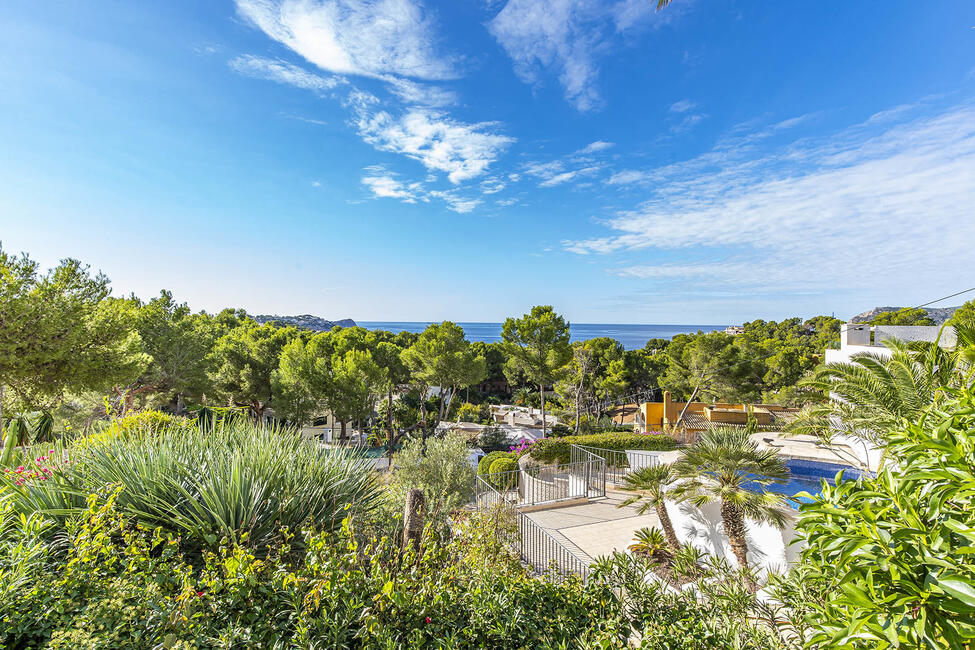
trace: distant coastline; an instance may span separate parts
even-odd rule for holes
[[[715,331],[724,329],[726,325],[660,324],[601,324],[571,323],[571,340],[586,340],[598,337],[609,337],[617,340],[627,349],[641,349],[649,339],[656,338],[670,339],[677,334]],[[496,342],[500,340],[502,322],[457,322],[465,331],[466,338],[471,341]],[[433,321],[414,322],[410,321],[356,321],[359,326],[374,330],[386,330],[395,333],[406,331],[420,333]]]

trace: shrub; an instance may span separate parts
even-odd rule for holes
[[[19,586],[0,601],[0,645],[7,648],[438,648],[556,648],[623,647],[631,629],[621,614],[620,599],[607,584],[584,585],[575,578],[559,584],[538,578],[501,547],[492,517],[476,514],[458,524],[458,536],[443,540],[426,535],[422,554],[402,553],[395,541],[382,537],[370,541],[358,538],[349,521],[332,535],[308,531],[303,538],[308,552],[300,561],[282,552],[259,561],[250,550],[230,545],[206,554],[202,562],[189,562],[172,536],[131,526],[108,495],[96,495],[64,540],[65,551],[47,566],[32,563]],[[0,563],[11,563],[10,548],[0,545]]]
[[[975,502],[975,388],[954,393],[952,401],[930,408],[920,420],[888,435],[888,455],[898,461],[885,463],[875,479],[837,481],[835,486],[824,484],[819,499],[802,507],[797,529],[808,544],[801,555],[809,577],[822,585],[826,602],[814,605],[810,620],[817,621],[811,641],[828,648],[841,643],[850,648],[901,647],[969,647],[975,638],[972,616],[975,604]]]
[[[487,454],[480,459],[478,463],[477,472],[478,475],[484,475],[490,473],[491,464],[496,460],[500,458],[513,458],[516,456],[512,453],[507,451],[494,451]]]
[[[397,494],[401,504],[405,499],[405,493],[412,488],[418,488],[424,492],[427,512],[434,516],[445,515],[468,502],[472,498],[475,472],[469,461],[470,453],[466,437],[461,433],[449,432],[442,438],[435,438],[425,441],[415,439],[408,441],[394,457],[395,467],[391,485]]]
[[[550,435],[553,437],[562,437],[574,434],[573,433],[573,429],[565,424],[560,423],[556,423],[550,427]]]
[[[508,441],[508,436],[506,432],[499,427],[492,426],[482,430],[478,438],[478,442],[482,449],[496,449],[504,447]]]
[[[324,530],[335,528],[352,507],[365,513],[374,505],[377,493],[369,465],[362,459],[307,443],[289,432],[239,421],[217,427],[205,433],[193,427],[175,430],[168,425],[152,436],[116,436],[97,445],[68,447],[68,462],[60,465],[45,480],[30,480],[20,485],[7,481],[16,508],[24,513],[39,512],[63,520],[86,509],[87,494],[120,485],[116,504],[120,512],[147,527],[159,527],[181,537],[182,544],[189,549],[215,548],[223,537],[245,546],[263,549],[280,540],[281,527],[298,530],[308,522]]]
[[[507,490],[512,488],[517,485],[518,478],[517,474],[513,473],[519,471],[519,464],[517,459],[510,457],[500,457],[493,461],[490,466],[489,473],[489,479],[491,483],[495,488]]]
[[[196,425],[192,419],[172,415],[153,410],[145,410],[133,413],[107,423],[101,430],[82,438],[75,440],[73,444],[79,447],[96,446],[119,437],[127,438],[132,436],[151,435],[161,432],[171,435],[193,429]]]
[[[587,435],[575,435],[558,438],[547,438],[539,440],[532,446],[529,453],[533,459],[542,462],[566,464],[570,462],[570,445],[578,445],[618,451],[624,451],[628,449],[653,450],[671,450],[677,448],[676,440],[661,434],[603,433]]]

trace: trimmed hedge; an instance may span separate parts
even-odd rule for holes
[[[490,476],[488,478],[492,483],[495,488],[506,490],[511,489],[518,484],[518,475],[509,473],[519,470],[519,465],[518,460],[512,457],[501,457],[493,461],[490,466]]]
[[[507,451],[494,451],[485,455],[479,460],[477,468],[477,475],[483,475],[491,472],[490,467],[494,461],[503,458],[515,458],[515,455]]]
[[[667,451],[677,448],[677,443],[674,439],[662,434],[608,433],[585,435],[575,435],[558,438],[548,438],[540,439],[532,445],[529,452],[532,458],[540,462],[566,464],[570,462],[570,445],[577,445],[617,451],[623,451],[630,449]]]

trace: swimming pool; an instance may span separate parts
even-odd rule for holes
[[[805,498],[794,498],[799,492],[807,492],[812,495],[818,495],[821,490],[821,480],[825,479],[829,484],[833,484],[835,476],[840,470],[844,470],[844,480],[854,480],[870,474],[850,466],[834,463],[806,460],[792,459],[786,461],[786,465],[790,472],[790,478],[786,484],[773,484],[766,487],[768,491],[783,494],[788,497],[790,506],[794,508],[798,507],[799,502],[810,502]]]

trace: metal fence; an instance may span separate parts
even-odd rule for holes
[[[490,483],[479,476],[477,481],[479,510],[498,513],[501,518],[513,517],[516,522],[516,530],[507,529],[499,522],[505,542],[518,552],[522,561],[538,574],[542,574],[557,582],[562,582],[571,575],[579,576],[583,581],[587,580],[589,569],[588,562],[580,558],[562,543],[523,512],[518,511],[514,502],[502,492],[495,489]]]
[[[479,475],[474,486],[478,507],[492,506],[498,501],[518,507],[523,507],[582,498],[596,498],[605,496],[606,482],[606,460],[596,455],[584,452],[579,454],[579,459],[566,465],[532,467],[523,469]]]
[[[536,573],[548,575],[551,579],[560,582],[573,575],[580,576],[584,581],[588,578],[589,564],[577,556],[526,514],[519,512],[517,515],[519,548],[521,557]]]
[[[623,451],[575,445],[570,447],[570,464],[586,461],[595,457],[604,460],[604,492],[606,483],[621,485],[627,475],[642,468],[659,464],[658,452],[642,450],[631,450]]]

